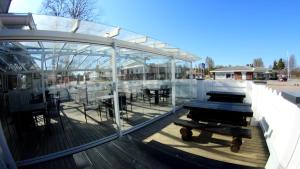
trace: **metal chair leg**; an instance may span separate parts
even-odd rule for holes
[[[63,128],[63,132],[65,130],[64,127],[62,119],[60,115],[59,116],[60,120],[62,128]]]
[[[101,122],[102,121],[102,117],[101,113],[102,115],[101,107],[99,106],[98,110],[100,118]]]
[[[84,110],[85,118],[87,124],[87,117],[86,110]]]

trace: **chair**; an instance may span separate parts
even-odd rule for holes
[[[123,114],[126,113],[127,121],[128,119],[127,104],[127,100],[126,95],[119,95],[119,111],[121,116],[123,117]],[[114,105],[112,103],[112,99],[107,100],[109,101],[104,102],[105,104],[105,108],[106,106],[107,111],[109,111],[111,116],[113,117],[114,111]]]
[[[144,102],[146,98],[149,102],[151,108],[151,100],[153,96],[153,93],[152,95],[149,89],[143,89],[143,100]]]
[[[127,104],[127,101],[125,100],[127,100],[125,95],[120,95],[119,98],[119,108],[120,114],[122,117],[124,113],[126,113],[127,121],[128,119]]]
[[[166,89],[162,89],[162,94],[159,96],[164,99],[163,100],[163,101],[168,99],[170,97],[171,89],[172,88],[164,88]]]
[[[46,126],[50,125],[50,120],[54,118],[59,118],[60,120],[61,125],[64,131],[64,127],[62,119],[60,115],[60,107],[61,109],[60,103],[61,103],[60,99],[52,99],[52,100],[47,102],[47,109],[44,116],[45,118]]]
[[[95,111],[97,112],[99,116],[101,121],[102,121],[101,110],[100,104],[93,102],[95,103],[83,103],[84,111],[85,119],[87,124],[87,111]],[[107,114],[106,115],[107,117]]]
[[[102,101],[101,101],[104,106],[106,110],[106,114],[107,120],[108,118],[107,114],[109,114],[109,116],[113,118],[113,114],[114,110],[112,102],[113,99],[111,97],[110,99],[106,99]]]
[[[45,125],[46,123],[45,115],[46,109],[46,103],[44,103],[45,107],[45,108],[44,110],[32,111],[31,114],[33,118],[34,122],[34,124],[37,128],[39,125],[39,123],[42,121]],[[42,103],[36,103],[31,105],[34,106],[36,104],[44,104]]]

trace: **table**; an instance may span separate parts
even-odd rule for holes
[[[138,94],[142,94],[141,88],[133,88],[133,87],[129,89],[125,89],[123,88],[119,89],[119,96],[120,94],[120,93],[124,93],[125,95],[129,95],[131,103],[133,100],[135,94],[135,100],[137,100],[138,96]]]
[[[250,104],[235,103],[215,102],[205,102],[196,100],[184,104],[183,107],[189,109],[189,113],[186,117],[193,119],[189,121],[179,119],[174,122],[176,125],[183,126],[180,130],[181,136],[183,140],[190,140],[193,134],[191,129],[195,129],[225,135],[232,136],[232,143],[230,147],[231,151],[235,152],[239,151],[242,144],[242,138],[251,138],[251,129],[242,128],[241,126],[248,126],[247,117],[252,117],[253,115]]]
[[[246,96],[244,93],[238,92],[233,92],[217,91],[210,91],[205,94],[209,96],[210,96],[209,101],[215,101],[224,102],[228,102],[243,103],[243,101]]]
[[[33,103],[35,104],[30,104],[22,105],[16,109],[10,110],[10,113],[12,113],[13,117],[14,118],[16,122],[15,125],[18,137],[22,139],[22,134],[21,136],[22,131],[26,130],[30,131],[30,130],[34,125],[35,124],[32,112],[41,112],[42,115],[45,112],[46,108],[46,103]]]
[[[192,102],[184,103],[183,107],[190,110],[188,117],[195,121],[213,122],[218,123],[222,123],[232,125],[243,126],[247,126],[248,122],[247,121],[247,117],[252,117],[253,115],[250,104],[233,103],[217,102],[212,102],[194,101],[190,101]]]
[[[102,96],[97,96],[96,99],[100,100],[104,100],[113,98],[113,95],[104,95]]]
[[[158,88],[147,88],[151,91],[154,91],[155,97],[154,95],[155,100],[155,104],[159,104],[159,91],[162,89]]]
[[[107,110],[108,108],[109,116],[112,117],[113,117],[113,110],[112,112],[113,106],[113,97],[115,96],[111,95],[104,95],[102,96],[97,96],[96,99],[101,100],[101,101],[105,106]]]

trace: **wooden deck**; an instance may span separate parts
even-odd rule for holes
[[[229,146],[233,137],[216,134],[212,134],[208,132],[201,132],[193,129],[193,136],[192,141],[184,141],[181,139],[181,135],[179,131],[181,127],[171,123],[160,131],[143,140],[146,142],[149,142],[153,140],[186,152],[211,159],[242,165],[257,167],[264,167],[268,158],[269,154],[267,149],[266,144],[259,128],[260,127],[249,127],[252,132],[252,139],[243,139],[243,143],[241,149],[238,153],[231,152]],[[186,119],[186,115],[182,115],[180,119]]]
[[[250,140],[245,140],[239,153],[231,153],[228,147],[228,141],[230,139],[223,136],[217,135],[208,136],[199,134],[200,136],[194,138],[194,142],[183,142],[180,137],[179,131],[179,127],[174,125],[173,121],[179,117],[185,118],[186,111],[183,109],[173,114],[168,116],[128,135],[107,143],[76,154],[50,161],[22,168],[41,168],[45,169],[64,168],[137,168],[198,168],[215,169],[219,168],[242,169],[259,168],[264,167],[269,154],[263,137],[260,132],[259,128],[252,127],[254,137]],[[197,136],[195,131],[195,136]]]
[[[102,121],[96,111],[87,111],[87,123],[84,116],[83,106],[73,102],[67,102],[63,104],[63,109],[61,112],[64,130],[62,128],[59,119],[51,120],[50,131],[46,130],[42,120],[41,121],[38,127],[36,127],[31,131],[22,134],[22,139],[18,138],[13,122],[3,127],[9,147],[15,160],[18,161],[52,153],[76,146],[82,145],[110,135],[117,132],[117,127],[113,118],[108,116],[102,111]],[[131,112],[131,105],[128,105],[128,120],[125,113],[123,116],[122,127],[125,130],[130,128],[135,125],[148,120],[163,113],[169,112],[172,108],[166,103],[162,103],[158,105],[150,105],[141,101],[134,101]]]

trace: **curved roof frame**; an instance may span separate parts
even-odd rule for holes
[[[5,30],[1,29],[0,32],[0,40],[17,41],[48,41],[75,42],[93,44],[100,45],[111,46],[115,45],[116,47],[130,49],[154,54],[159,55],[170,57],[181,60],[190,61],[190,62],[199,60],[200,58],[193,56],[189,56],[189,54],[185,52],[182,52],[178,49],[171,49],[174,51],[170,51],[154,48],[138,44],[131,42],[109,38],[95,36],[76,33],[60,32],[56,31],[34,30],[11,30],[7,29]]]
[[[30,31],[35,30],[32,32],[38,31],[36,36],[29,34],[28,35],[37,40],[41,40],[42,37],[46,38],[45,36],[41,36],[39,32],[41,30],[47,30],[51,32],[45,33],[48,36],[46,40],[52,39],[59,40],[74,41],[79,42],[76,40],[111,46],[113,42],[117,47],[121,47],[143,51],[157,54],[158,53],[165,56],[177,57],[179,59],[194,61],[198,60],[200,58],[198,56],[185,52],[177,48],[177,52],[170,52],[169,49],[175,48],[164,42],[159,41],[144,35],[142,35],[123,29],[119,27],[115,27],[107,25],[74,19],[53,16],[39,15],[29,13],[27,14],[1,14],[0,17],[1,22],[6,26],[7,25],[11,28],[20,27],[18,28],[24,29],[24,25],[26,25]],[[66,39],[61,38],[52,34],[51,31],[55,31],[53,33],[62,33],[63,35],[69,33],[89,35],[99,39],[98,41],[94,41],[93,38],[89,37],[83,39],[79,36],[74,39],[68,39],[68,35],[66,35]],[[148,46],[149,47],[155,50],[145,50]],[[20,33],[23,35],[23,40],[25,40],[24,33]],[[144,49],[139,47],[139,45],[145,47]]]

